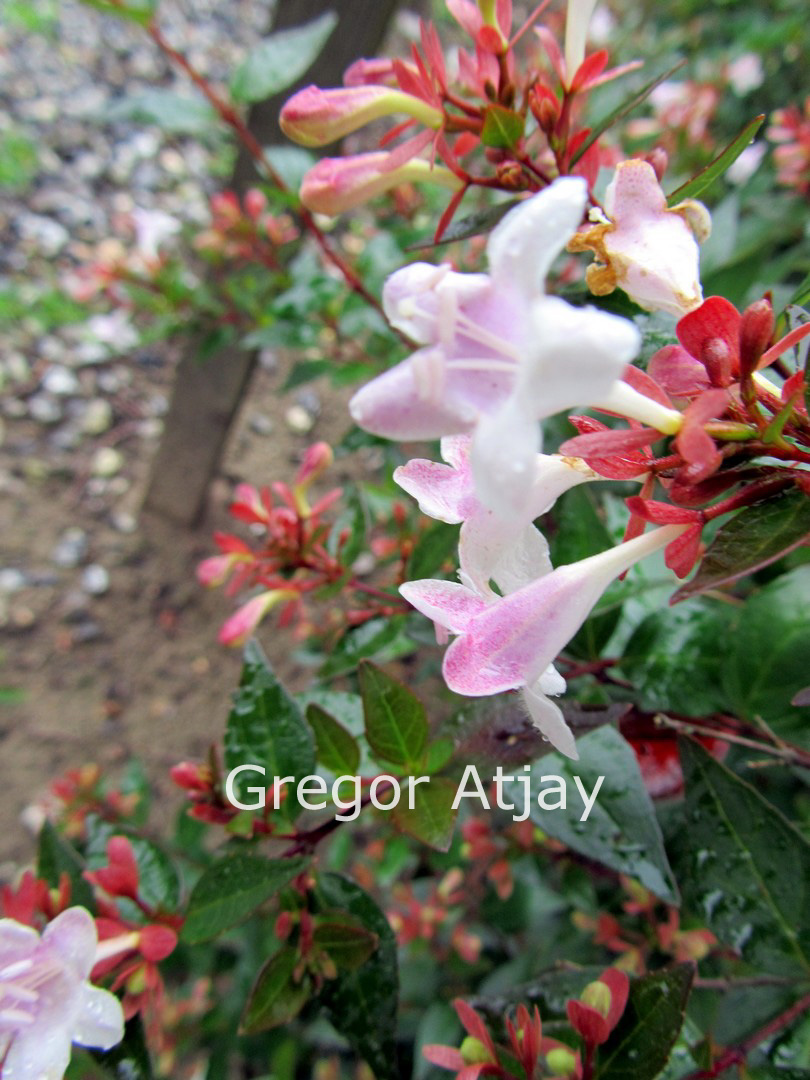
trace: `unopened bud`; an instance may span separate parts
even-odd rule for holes
[[[609,987],[603,982],[597,980],[587,985],[580,996],[580,1000],[586,1005],[598,1012],[603,1018],[607,1017],[610,1011],[612,996]]]
[[[754,371],[762,355],[767,349],[770,343],[774,327],[774,317],[772,304],[764,298],[748,306],[742,314],[740,329],[740,351],[741,369],[744,374]]]
[[[289,936],[292,930],[293,924],[292,914],[288,911],[283,911],[277,917],[274,930],[276,938],[280,941],[285,941]]]
[[[392,167],[393,156],[386,152],[374,152],[342,158],[323,158],[305,175],[300,192],[301,201],[310,211],[332,216],[351,210],[376,196],[402,184],[426,182],[433,182],[455,191],[463,187],[463,181],[448,169],[417,158],[397,167]]]
[[[284,105],[280,115],[280,126],[288,138],[306,147],[320,147],[336,141],[376,119],[393,114],[404,114],[414,118],[433,130],[439,130],[444,119],[442,112],[421,99],[400,90],[378,85],[352,86],[324,90],[312,85],[297,93]]]
[[[265,210],[267,205],[267,199],[263,192],[256,188],[252,188],[245,194],[243,202],[245,211],[252,220],[257,221]]]
[[[546,1056],[546,1061],[548,1069],[556,1076],[561,1077],[567,1077],[571,1076],[575,1073],[577,1065],[576,1057],[572,1050],[562,1047],[558,1047],[551,1050]]]
[[[334,455],[330,446],[325,442],[319,442],[306,449],[302,462],[297,472],[294,486],[295,490],[306,490],[322,472],[331,466],[334,460]]]
[[[717,387],[727,387],[732,380],[732,358],[731,351],[726,341],[721,338],[711,338],[703,346],[701,350],[701,357],[712,384]]]
[[[460,1052],[463,1062],[467,1065],[489,1063],[493,1060],[487,1047],[478,1039],[472,1036],[468,1036],[463,1041],[460,1048]]]
[[[560,110],[556,101],[548,97],[543,97],[539,102],[534,113],[540,127],[546,134],[550,134],[555,130],[560,114]]]

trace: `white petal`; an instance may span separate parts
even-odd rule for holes
[[[121,1041],[124,1034],[124,1018],[121,1003],[115,995],[104,989],[85,983],[80,988],[79,1014],[73,1032],[73,1042],[84,1046],[107,1050]]]
[[[535,458],[540,448],[541,428],[535,417],[525,410],[514,395],[493,415],[481,419],[473,439],[471,461],[476,493],[482,504],[504,518],[525,521],[527,499],[533,485]]]
[[[35,930],[10,918],[0,919],[0,966],[4,966],[29,956],[35,951],[39,943],[39,936]]]
[[[576,747],[574,736],[567,724],[559,707],[543,693],[538,682],[523,691],[523,699],[534,724],[556,750],[572,760],[578,760],[579,756]]]
[[[97,941],[97,933],[95,924],[91,915],[85,908],[76,906],[66,910],[47,925],[42,936],[43,942],[47,942],[60,956],[79,980],[87,978],[93,966]]]
[[[3,1065],[2,1080],[62,1080],[69,1063],[71,1054],[71,1040],[68,1028],[38,1023],[15,1035]]]
[[[420,612],[442,627],[456,634],[463,633],[472,619],[486,607],[486,601],[462,584],[434,579],[424,579],[406,583],[399,587],[400,594]]]
[[[566,74],[569,85],[585,56],[588,28],[597,0],[568,0],[565,34],[565,54]]]
[[[492,276],[499,286],[510,285],[528,295],[543,292],[545,279],[554,260],[562,250],[581,222],[587,198],[587,184],[581,177],[562,177],[540,192],[525,200],[507,214],[491,233],[487,245],[488,260]]]

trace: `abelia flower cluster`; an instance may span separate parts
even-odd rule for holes
[[[796,105],[777,110],[771,115],[771,123],[767,130],[767,135],[770,141],[777,144],[773,152],[779,180],[783,184],[794,189],[801,195],[810,195],[810,95],[805,99],[803,109]]]
[[[566,1007],[568,1024],[583,1041],[584,1059],[578,1050],[559,1040],[544,1035],[541,1017],[537,1006],[530,1010],[525,1004],[518,1005],[513,1016],[503,1017],[506,1040],[503,1044],[496,1043],[484,1019],[465,1001],[458,999],[452,1004],[467,1035],[458,1048],[440,1045],[429,1045],[423,1048],[424,1057],[433,1064],[455,1072],[457,1080],[474,1080],[478,1077],[491,1076],[509,1080],[582,1080],[583,1076],[592,1074],[592,1063],[597,1047],[607,1040],[624,1012],[629,992],[629,981],[626,973],[610,967],[598,979],[585,987],[579,999],[568,1000]]]

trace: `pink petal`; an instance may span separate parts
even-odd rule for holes
[[[42,934],[42,941],[54,949],[74,973],[77,980],[83,980],[88,977],[93,966],[97,941],[97,931],[92,917],[85,908],[77,906],[67,909],[48,924]]]
[[[469,496],[471,485],[454,468],[424,459],[414,459],[394,470],[393,479],[400,487],[417,500],[420,510],[429,517],[452,524],[456,524],[464,520],[464,516],[461,507],[464,498]]]
[[[486,608],[486,601],[465,586],[458,583],[429,579],[423,579],[405,583],[399,587],[400,594],[417,610],[452,633],[459,634],[464,632],[473,618]]]

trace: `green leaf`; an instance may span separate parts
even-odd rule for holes
[[[577,740],[578,762],[556,754],[550,754],[535,762],[528,774],[532,793],[530,819],[545,832],[580,854],[635,879],[667,903],[678,904],[678,891],[666,854],[652,803],[644,785],[633,749],[613,727],[600,728]],[[542,776],[560,776],[565,782],[566,806],[547,810],[538,806],[537,797],[543,787]],[[600,776],[605,776],[593,807],[585,821],[580,820],[585,808],[573,777],[577,775],[590,796]],[[507,800],[515,804],[517,814],[522,811],[525,799],[525,785],[516,779],[503,785]]]
[[[217,113],[201,95],[182,95],[163,88],[149,88],[136,93],[130,94],[107,106],[102,118],[105,123],[128,121],[145,125],[152,125],[169,134],[202,137],[213,134],[220,122]]]
[[[287,786],[287,797],[282,804],[282,811],[293,820],[299,809],[293,786],[303,777],[315,773],[315,756],[312,736],[297,704],[278,680],[257,643],[250,641],[245,650],[245,661],[241,680],[228,721],[225,736],[225,764],[229,771],[243,764],[265,767],[267,788],[273,784],[273,778],[293,777],[293,783]],[[245,773],[235,778],[234,788],[240,801],[248,802],[247,787],[256,785],[255,775]]]
[[[192,943],[210,940],[229,928],[248,918],[257,908],[283,888],[307,866],[308,859],[302,856],[279,859],[269,859],[247,854],[237,854],[218,861],[206,870],[197,882],[192,892],[182,933],[183,940]]]
[[[397,951],[395,937],[385,916],[373,900],[353,882],[335,873],[319,876],[318,895],[324,906],[331,910],[345,910],[379,939],[379,945],[366,963],[356,971],[338,973],[338,979],[327,981],[320,995],[320,999],[336,1029],[347,1038],[357,1053],[366,1060],[377,1080],[397,1080],[401,1075],[397,1062],[395,1037],[398,997]]]
[[[95,1050],[90,1051],[91,1056],[108,1071],[109,1075],[117,1080],[153,1080],[154,1074],[141,1018],[136,1014],[125,1026],[124,1037],[120,1043],[106,1052]]]
[[[317,760],[337,775],[356,775],[360,759],[360,750],[355,739],[335,718],[317,704],[310,704],[307,709],[307,720],[315,735]]]
[[[239,1028],[240,1034],[256,1034],[288,1023],[295,1018],[311,995],[312,989],[308,976],[298,983],[293,980],[293,972],[298,960],[297,950],[289,946],[284,946],[269,959],[260,972],[248,998]]]
[[[452,810],[457,788],[456,782],[446,778],[432,778],[429,782],[415,785],[413,789],[414,810],[408,808],[408,789],[404,788],[399,803],[391,812],[394,822],[402,831],[433,848],[444,852],[450,848],[453,838],[458,810]]]
[[[59,888],[61,874],[67,874],[71,884],[71,902],[85,907],[91,912],[95,912],[95,902],[92,888],[82,875],[86,865],[76,850],[59,834],[51,823],[46,820],[39,834],[37,861],[37,876],[42,879],[52,888]]]
[[[605,1044],[600,1047],[596,1072],[596,1080],[653,1080],[660,1075],[680,1034],[695,971],[691,964],[682,964],[661,970],[632,981],[626,1008],[616,1027]]]
[[[804,565],[780,576],[752,596],[740,612],[735,630],[730,640],[731,652],[723,668],[724,686],[735,712],[754,723],[759,717],[778,729],[778,734],[806,741],[808,712],[791,705],[791,699],[808,685],[807,659],[810,654],[810,621],[807,616],[810,605],[810,566]]]
[[[640,623],[622,652],[621,669],[632,684],[644,707],[650,710],[672,711],[691,716],[701,716],[730,709],[728,698],[722,687],[722,671],[735,612],[728,604],[698,600],[683,607],[669,608],[653,612]]]
[[[742,510],[719,529],[703,558],[696,575],[674,593],[673,602],[731,583],[768,565],[810,540],[810,499],[801,491],[790,491]]]
[[[237,102],[251,103],[263,100],[289,87],[305,74],[322,50],[337,24],[338,20],[334,12],[327,11],[315,19],[300,26],[280,31],[267,38],[254,48],[234,74],[230,88],[232,98]]]
[[[569,169],[576,164],[605,131],[623,119],[647,98],[658,85],[667,80],[684,67],[687,62],[684,58],[667,71],[651,80],[643,86],[625,102],[612,111],[595,125],[588,137],[571,158],[569,165]]]
[[[458,544],[459,532],[458,527],[441,522],[437,522],[420,534],[415,544],[408,562],[407,575],[408,580],[436,577],[444,565],[454,554]]]
[[[502,149],[508,149],[516,146],[523,136],[525,125],[525,117],[520,113],[497,104],[492,104],[485,109],[483,126],[481,132],[481,141],[484,146]]]
[[[36,175],[39,167],[39,156],[36,145],[26,134],[13,128],[0,131],[0,188],[13,193],[18,193],[24,190]]]
[[[319,671],[319,678],[325,681],[356,670],[362,659],[373,659],[380,663],[389,662],[415,651],[416,645],[405,631],[405,617],[395,616],[390,618],[376,618],[346,633]]]
[[[761,114],[749,122],[732,142],[694,177],[671,193],[667,199],[668,205],[672,206],[684,200],[697,197],[726,172],[753,140],[765,119],[765,115]]]
[[[317,947],[324,950],[330,957],[338,969],[352,971],[363,966],[379,946],[379,936],[357,921],[348,919],[343,912],[337,918],[319,923],[314,932],[314,942]]]
[[[424,708],[419,700],[400,682],[369,661],[362,661],[358,670],[360,691],[363,701],[366,738],[373,753],[388,762],[405,767],[417,764],[424,754],[427,745],[428,727]]]
[[[754,788],[718,762],[696,742],[683,739],[679,745],[686,786],[686,806],[688,827],[682,841],[686,844],[689,873],[681,876],[688,885],[689,898],[721,942],[735,949],[754,969],[778,975],[810,970],[810,844],[794,826]]]
[[[432,241],[409,246],[406,251],[414,251],[425,250],[489,233],[511,209],[518,205],[523,200],[516,198],[512,198],[471,214],[451,223],[445,230],[438,244]]]
[[[132,21],[144,26],[150,24],[155,12],[156,0],[130,0],[125,4],[120,5],[102,0],[80,0],[87,6],[105,14],[114,15],[127,20]]]

